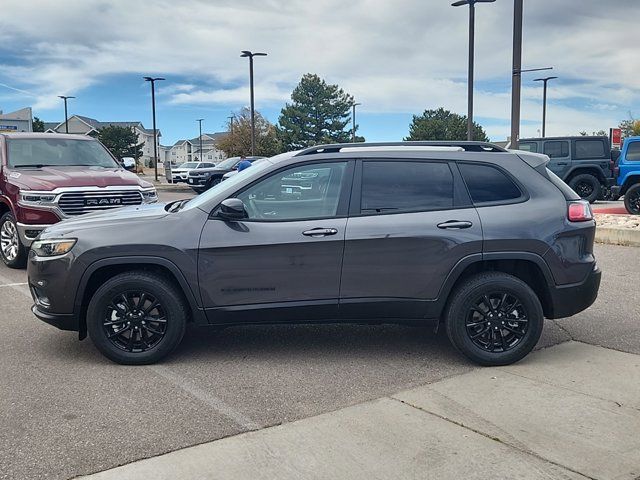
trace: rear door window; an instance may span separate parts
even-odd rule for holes
[[[460,163],[459,167],[474,203],[474,204],[507,202],[508,203],[521,198],[523,194],[516,184],[507,175],[497,168],[488,165]]]
[[[605,151],[605,145],[603,141],[594,139],[586,140],[581,140],[579,139],[575,141],[576,150],[575,157],[577,159],[603,158],[606,156]]]
[[[569,141],[546,141],[544,144],[544,151],[543,153],[547,155],[551,158],[560,158],[569,156]]]
[[[361,214],[370,214],[399,213],[405,212],[435,210],[451,208],[454,202],[453,187],[453,176],[448,163],[413,161],[364,161],[362,169]]]

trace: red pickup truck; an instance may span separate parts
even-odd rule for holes
[[[7,266],[14,268],[24,267],[29,246],[44,228],[61,220],[92,212],[102,211],[129,205],[157,202],[157,193],[153,185],[140,179],[136,174],[126,171],[100,142],[88,136],[38,133],[0,133],[0,257]]]

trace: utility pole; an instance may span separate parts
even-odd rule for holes
[[[157,149],[157,132],[156,123],[155,100],[155,82],[165,80],[165,78],[157,77],[143,77],[145,81],[149,81],[151,85],[152,103],[152,112],[153,126],[154,148],[154,160],[155,180],[157,183],[158,179],[158,169],[157,164],[158,160]]]
[[[67,100],[69,99],[73,99],[77,97],[71,96],[57,96],[62,99],[63,99],[64,103],[65,121],[65,130],[67,134],[69,133],[68,124],[68,119]]]
[[[518,149],[519,143],[520,117],[521,79],[522,36],[523,8],[523,0],[514,0],[513,42],[512,75],[512,94],[511,117],[511,128],[510,147],[513,149]]]
[[[356,141],[356,106],[358,106],[362,104],[360,103],[354,103],[356,102],[352,103],[352,142],[355,143]]]
[[[202,136],[202,121],[205,120],[201,118],[196,120],[199,124],[199,142],[200,156],[199,161],[203,161],[203,155]]]

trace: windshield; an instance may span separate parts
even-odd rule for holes
[[[198,162],[186,162],[178,166],[178,168],[185,169],[194,169],[198,166]]]
[[[108,168],[120,168],[103,145],[96,141],[59,138],[18,138],[7,140],[8,164],[11,167],[67,166],[92,166]]]
[[[216,196],[221,191],[229,189],[233,190],[236,185],[244,181],[247,175],[259,175],[271,165],[271,162],[266,161],[259,164],[255,164],[251,167],[240,172],[226,180],[215,185],[203,193],[189,201],[185,206],[185,208],[190,208],[199,207],[208,202],[211,198]]]
[[[216,168],[225,169],[229,169],[233,167],[237,162],[239,159],[239,157],[231,157],[221,162],[216,165]]]

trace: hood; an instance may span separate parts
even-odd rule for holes
[[[98,212],[82,215],[61,221],[46,228],[41,234],[41,238],[48,238],[67,235],[80,230],[93,228],[97,226],[104,227],[111,227],[126,228],[126,224],[132,222],[140,222],[140,220],[150,220],[162,218],[170,214],[165,209],[165,203],[154,203],[120,208],[104,212]]]
[[[23,189],[47,191],[62,187],[83,187],[96,186],[100,187],[113,186],[133,186],[152,187],[151,183],[142,180],[135,174],[120,168],[106,168],[82,166],[53,167],[12,169],[7,172],[7,180]]]

